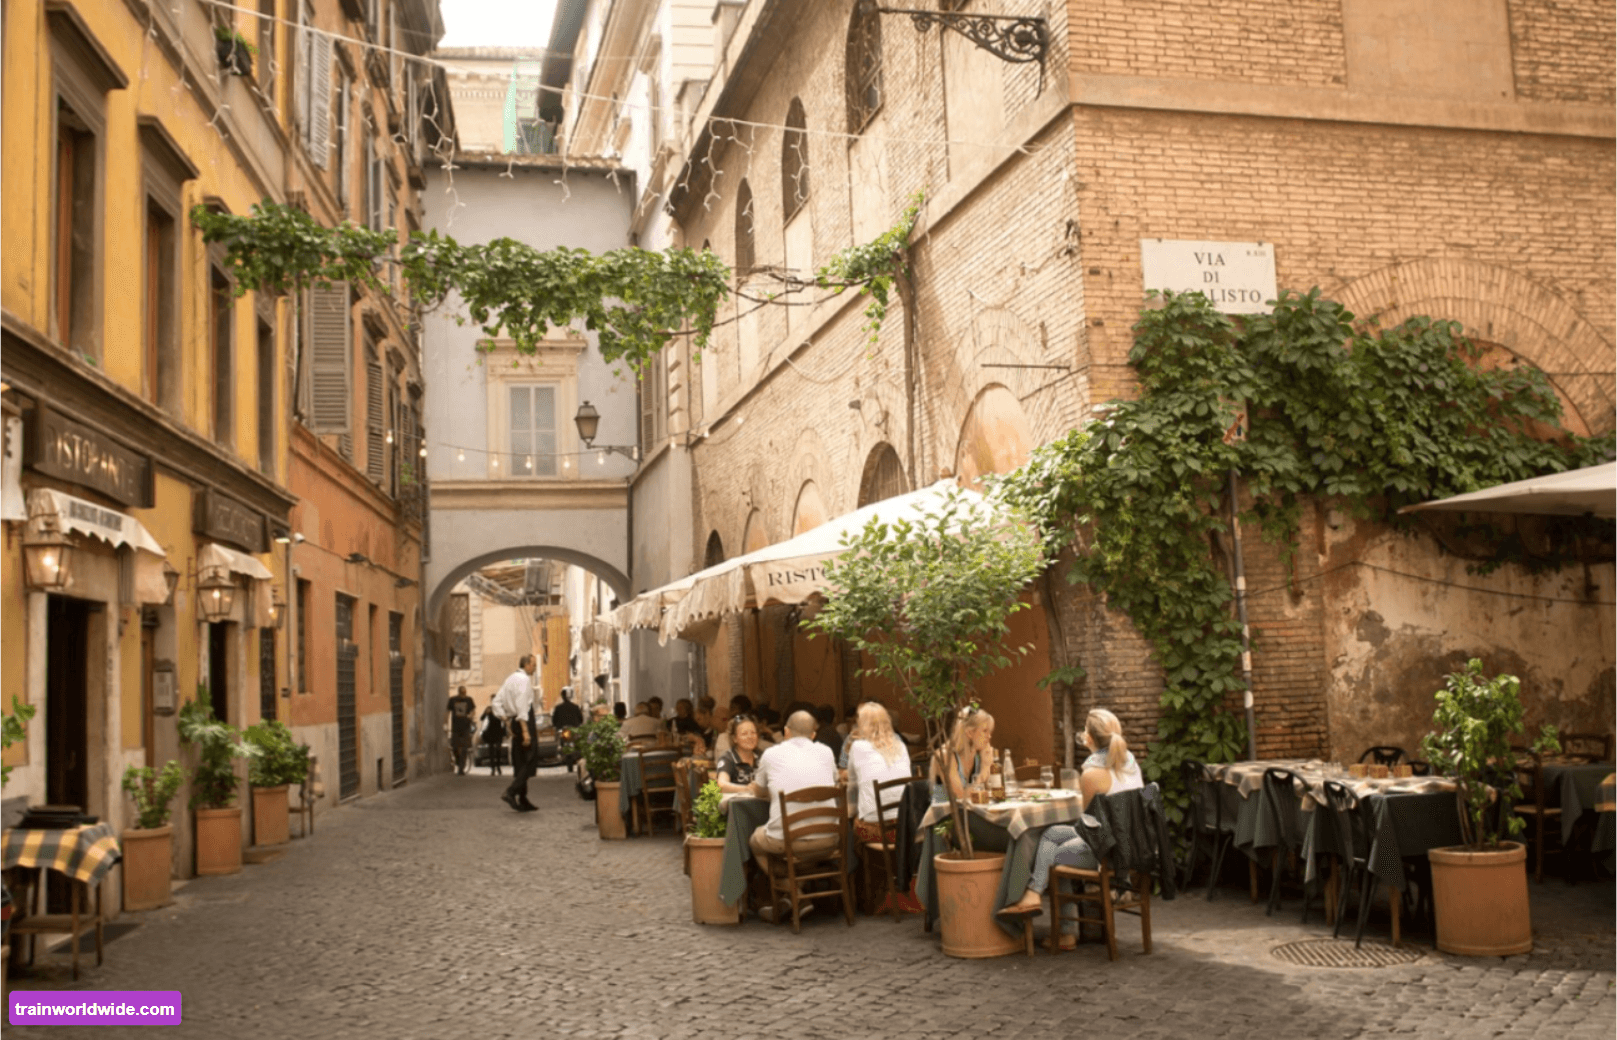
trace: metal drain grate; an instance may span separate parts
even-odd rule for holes
[[[1351,941],[1323,939],[1293,942],[1275,948],[1271,951],[1273,956],[1290,963],[1311,967],[1338,968],[1377,968],[1413,963],[1424,956],[1420,950],[1407,947],[1367,942],[1356,948]]]

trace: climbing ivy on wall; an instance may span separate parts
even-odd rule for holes
[[[1228,531],[1226,482],[1233,467],[1252,499],[1242,521],[1255,522],[1290,563],[1305,498],[1331,500],[1362,518],[1408,526],[1397,514],[1399,506],[1604,461],[1613,451],[1613,438],[1535,437],[1547,427],[1559,431],[1560,404],[1542,372],[1529,367],[1484,370],[1458,324],[1416,317],[1390,330],[1354,327],[1352,313],[1315,291],[1283,294],[1272,313],[1234,321],[1216,311],[1201,294],[1163,294],[1137,321],[1129,360],[1139,375],[1139,397],[1106,405],[1097,421],[1035,451],[1026,466],[997,480],[1001,491],[1040,526],[1048,560],[1069,552],[1068,581],[1087,584],[1132,621],[1152,647],[1165,679],[1157,734],[1145,768],[1169,793],[1177,816],[1179,766],[1184,760],[1231,761],[1245,751],[1244,718],[1225,706],[1242,687],[1240,626],[1232,616],[1233,589],[1212,543]],[[1245,440],[1225,435],[1245,411],[1249,427]],[[1510,556],[1509,539],[1500,539],[1497,560]]]

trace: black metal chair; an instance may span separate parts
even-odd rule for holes
[[[1344,918],[1345,893],[1353,888],[1355,876],[1359,879],[1356,919],[1355,946],[1361,945],[1366,915],[1374,892],[1375,876],[1369,869],[1370,838],[1359,800],[1350,789],[1335,781],[1325,781],[1324,786],[1325,804],[1315,811],[1326,811],[1331,815],[1337,838],[1341,868],[1341,887],[1336,900],[1333,938],[1339,936]]]
[[[1393,746],[1374,746],[1369,748],[1361,755],[1359,762],[1363,763],[1369,760],[1374,764],[1393,768],[1407,759],[1407,754],[1404,749]]]
[[[1206,835],[1213,845],[1208,851],[1210,867],[1206,898],[1211,901],[1215,892],[1224,857],[1233,841],[1235,820],[1224,821],[1222,790],[1223,785],[1220,781],[1208,779],[1205,764],[1187,759],[1181,766],[1181,778],[1190,797],[1190,809],[1180,834],[1181,844],[1185,839],[1185,830],[1189,831],[1189,847],[1179,888],[1187,889],[1195,868],[1202,836]]]
[[[1411,760],[1406,763],[1411,767],[1412,775],[1418,777],[1428,777],[1432,775],[1432,766],[1427,762],[1419,760]]]
[[[1304,838],[1301,818],[1301,796],[1298,790],[1303,781],[1289,770],[1278,768],[1267,768],[1263,774],[1262,788],[1275,841],[1272,864],[1272,886],[1265,915],[1271,915],[1280,904],[1280,888],[1285,864],[1288,858],[1294,859],[1302,847]]]

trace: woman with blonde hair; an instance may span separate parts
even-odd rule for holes
[[[1098,795],[1115,794],[1144,787],[1143,776],[1123,736],[1120,720],[1110,710],[1096,708],[1089,712],[1081,739],[1090,753],[1084,761],[1080,778],[1082,804],[1087,805]],[[1100,863],[1072,826],[1057,825],[1047,828],[1041,838],[1026,891],[1018,902],[1001,910],[1001,914],[1020,914],[1037,910],[1049,882],[1049,873],[1059,850],[1077,854],[1077,865],[1082,869],[1097,869]],[[1065,949],[1075,936],[1065,934],[1060,942]]]
[[[879,704],[867,702],[859,706],[856,726],[851,733],[848,756],[850,778],[856,783],[858,808],[855,832],[860,841],[881,841],[879,819],[874,790],[875,784],[910,777],[912,768],[907,749],[895,733],[887,710]]]
[[[965,801],[968,787],[987,779],[995,756],[992,742],[994,718],[975,704],[962,709],[956,721],[941,762],[934,759],[931,769],[934,802],[946,801],[951,793],[957,801]]]

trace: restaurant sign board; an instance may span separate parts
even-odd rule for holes
[[[1216,310],[1228,314],[1267,313],[1277,295],[1274,243],[1152,239],[1141,239],[1141,261],[1145,289],[1180,293],[1198,291],[1205,294]]]
[[[37,472],[92,489],[127,506],[145,508],[153,506],[153,469],[151,459],[124,446],[96,430],[67,418],[41,402],[34,408],[30,435],[25,438],[27,465]]]
[[[209,487],[196,498],[195,531],[216,541],[232,545],[251,553],[261,553],[269,550],[263,515]]]

